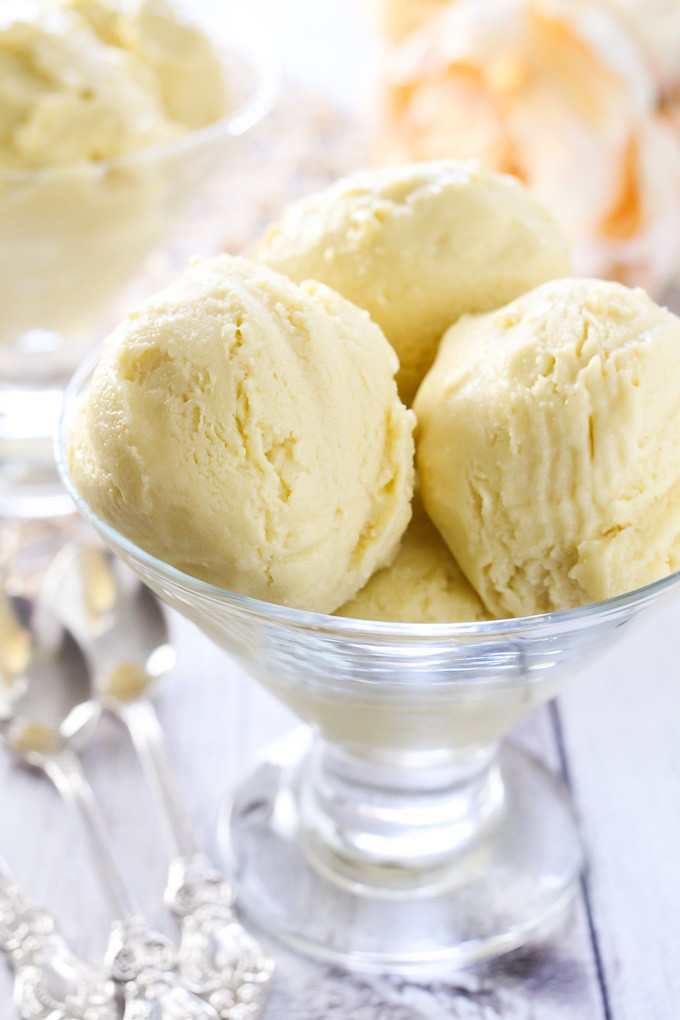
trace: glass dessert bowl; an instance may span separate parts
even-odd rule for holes
[[[64,386],[78,364],[133,301],[161,287],[191,255],[213,255],[227,240],[209,209],[197,209],[197,197],[205,185],[219,174],[228,188],[230,167],[238,157],[242,136],[261,119],[274,102],[278,86],[278,65],[255,3],[248,11],[212,12],[191,11],[191,20],[207,31],[224,68],[229,102],[227,115],[205,127],[188,131],[175,139],[104,160],[87,160],[46,167],[0,170],[0,510],[1,516],[42,517],[71,512],[72,505],[59,482],[54,463],[53,442]]]
[[[466,624],[404,624],[361,621],[289,609],[229,592],[191,577],[146,553],[94,514],[76,490],[67,470],[66,446],[75,415],[93,368],[84,365],[67,388],[56,453],[61,476],[81,515],[167,604],[191,620],[301,719],[304,727],[267,749],[233,794],[219,821],[218,842],[242,909],[269,932],[308,954],[354,969],[406,973],[450,968],[502,954],[542,934],[554,924],[577,891],[584,857],[577,823],[567,790],[548,770],[504,738],[515,722],[556,695],[564,682],[615,642],[623,627],[680,590],[680,572],[606,602],[541,616]]]

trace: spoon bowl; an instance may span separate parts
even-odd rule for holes
[[[151,685],[174,667],[176,654],[169,637],[168,625],[159,601],[128,567],[103,546],[68,544],[58,553],[46,575],[41,596],[45,604],[54,607],[60,619],[77,639],[89,659],[97,695],[106,707],[143,696]]]
[[[1,595],[0,600],[0,643],[3,649],[0,659],[0,736],[9,749],[30,764],[40,768],[48,755],[64,750],[68,746],[79,748],[90,738],[102,711],[92,692],[89,668],[85,656],[69,630],[57,617],[35,601],[21,596]]]

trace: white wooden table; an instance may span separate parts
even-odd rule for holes
[[[434,982],[350,974],[301,958],[272,943],[279,970],[264,1020],[433,1020],[440,1018],[535,1020],[678,1020],[680,1013],[680,695],[678,659],[679,600],[629,631],[616,647],[569,687],[556,704],[536,713],[514,735],[568,780],[580,812],[590,862],[581,895],[570,916],[549,941],[524,949],[481,969],[462,971]],[[259,748],[293,724],[287,712],[185,620],[170,616],[180,660],[156,696],[172,754],[203,840],[211,848],[220,799]],[[0,846],[25,892],[54,911],[73,946],[85,956],[101,957],[110,919],[77,828],[48,782],[11,764],[0,753]],[[160,904],[166,860],[152,807],[123,731],[108,722],[84,757],[111,831],[118,858],[143,908],[155,925],[172,934],[174,925]],[[12,1020],[9,974],[0,963],[0,1018]]]

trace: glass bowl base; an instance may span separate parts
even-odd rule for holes
[[[58,388],[34,388],[16,387],[0,384],[0,517],[47,518],[73,513],[74,506],[59,477],[54,451],[54,437],[61,407],[62,391]]]
[[[222,810],[218,834],[220,850],[241,908],[262,928],[305,954],[351,969],[399,973],[435,973],[501,955],[551,930],[578,890],[584,852],[570,797],[561,782],[526,753],[511,745],[501,747],[499,761],[504,787],[503,806],[496,820],[442,866],[393,877],[388,884],[350,875],[344,861],[333,862],[333,853],[319,854],[300,820],[298,793],[300,780],[308,759],[310,742],[308,731],[297,731],[270,746]]]

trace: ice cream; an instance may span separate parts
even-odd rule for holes
[[[478,157],[495,169],[517,175],[559,220],[573,247],[574,268],[578,275],[610,277],[660,295],[676,277],[680,266],[680,143],[658,108],[658,91],[645,55],[624,24],[607,6],[587,0],[454,0],[390,51],[381,74],[378,158],[385,163],[448,157]]]
[[[199,129],[215,122],[227,112],[229,107],[229,93],[222,56],[201,28],[190,20],[187,9],[170,0],[59,0],[69,8],[78,12],[107,44],[127,54],[152,77],[154,90],[158,97],[166,118],[183,129]]]
[[[485,311],[501,305],[538,284],[569,273],[569,254],[563,235],[547,211],[515,179],[484,169],[480,163],[449,160],[368,171],[340,180],[322,192],[310,196],[289,207],[279,222],[268,230],[254,252],[257,258],[296,281],[317,278],[368,312],[381,327],[399,356],[398,385],[402,398],[408,405],[435,355],[440,336],[462,313]]]
[[[105,160],[170,140],[191,129],[202,127],[222,116],[227,107],[226,88],[216,53],[199,30],[183,21],[164,0],[140,0],[128,6],[112,0],[13,0],[0,16],[0,169],[24,169],[52,167],[83,160]]]
[[[265,266],[224,255],[214,260],[197,261],[171,286],[130,313],[107,342],[70,441],[69,462],[74,483],[95,512],[144,549],[188,573],[238,593],[308,610],[330,613],[358,592],[373,572],[391,562],[409,520],[413,481],[413,415],[399,401],[395,381],[396,355],[368,314],[317,282],[298,285]]]
[[[489,609],[498,617],[528,615],[562,609],[619,595],[680,569],[680,407],[676,382],[680,375],[680,319],[642,293],[615,283],[583,279],[568,279],[543,285],[497,311],[460,320],[444,336],[436,362],[420,388],[414,407],[418,420],[417,457],[423,503],[465,573]]]
[[[463,574],[448,548],[425,512],[419,499],[415,497],[413,505],[413,517],[403,537],[399,551],[391,565],[376,572],[356,596],[337,610],[336,615],[361,619],[419,623],[473,622],[491,618],[478,596]]]
[[[202,174],[205,155],[162,148],[227,113],[231,100],[218,55],[207,38],[164,0],[12,0],[0,10],[0,306],[3,312],[0,324],[0,361],[11,358],[10,348],[50,353],[64,342],[90,341],[113,299],[166,229],[171,216]]]

